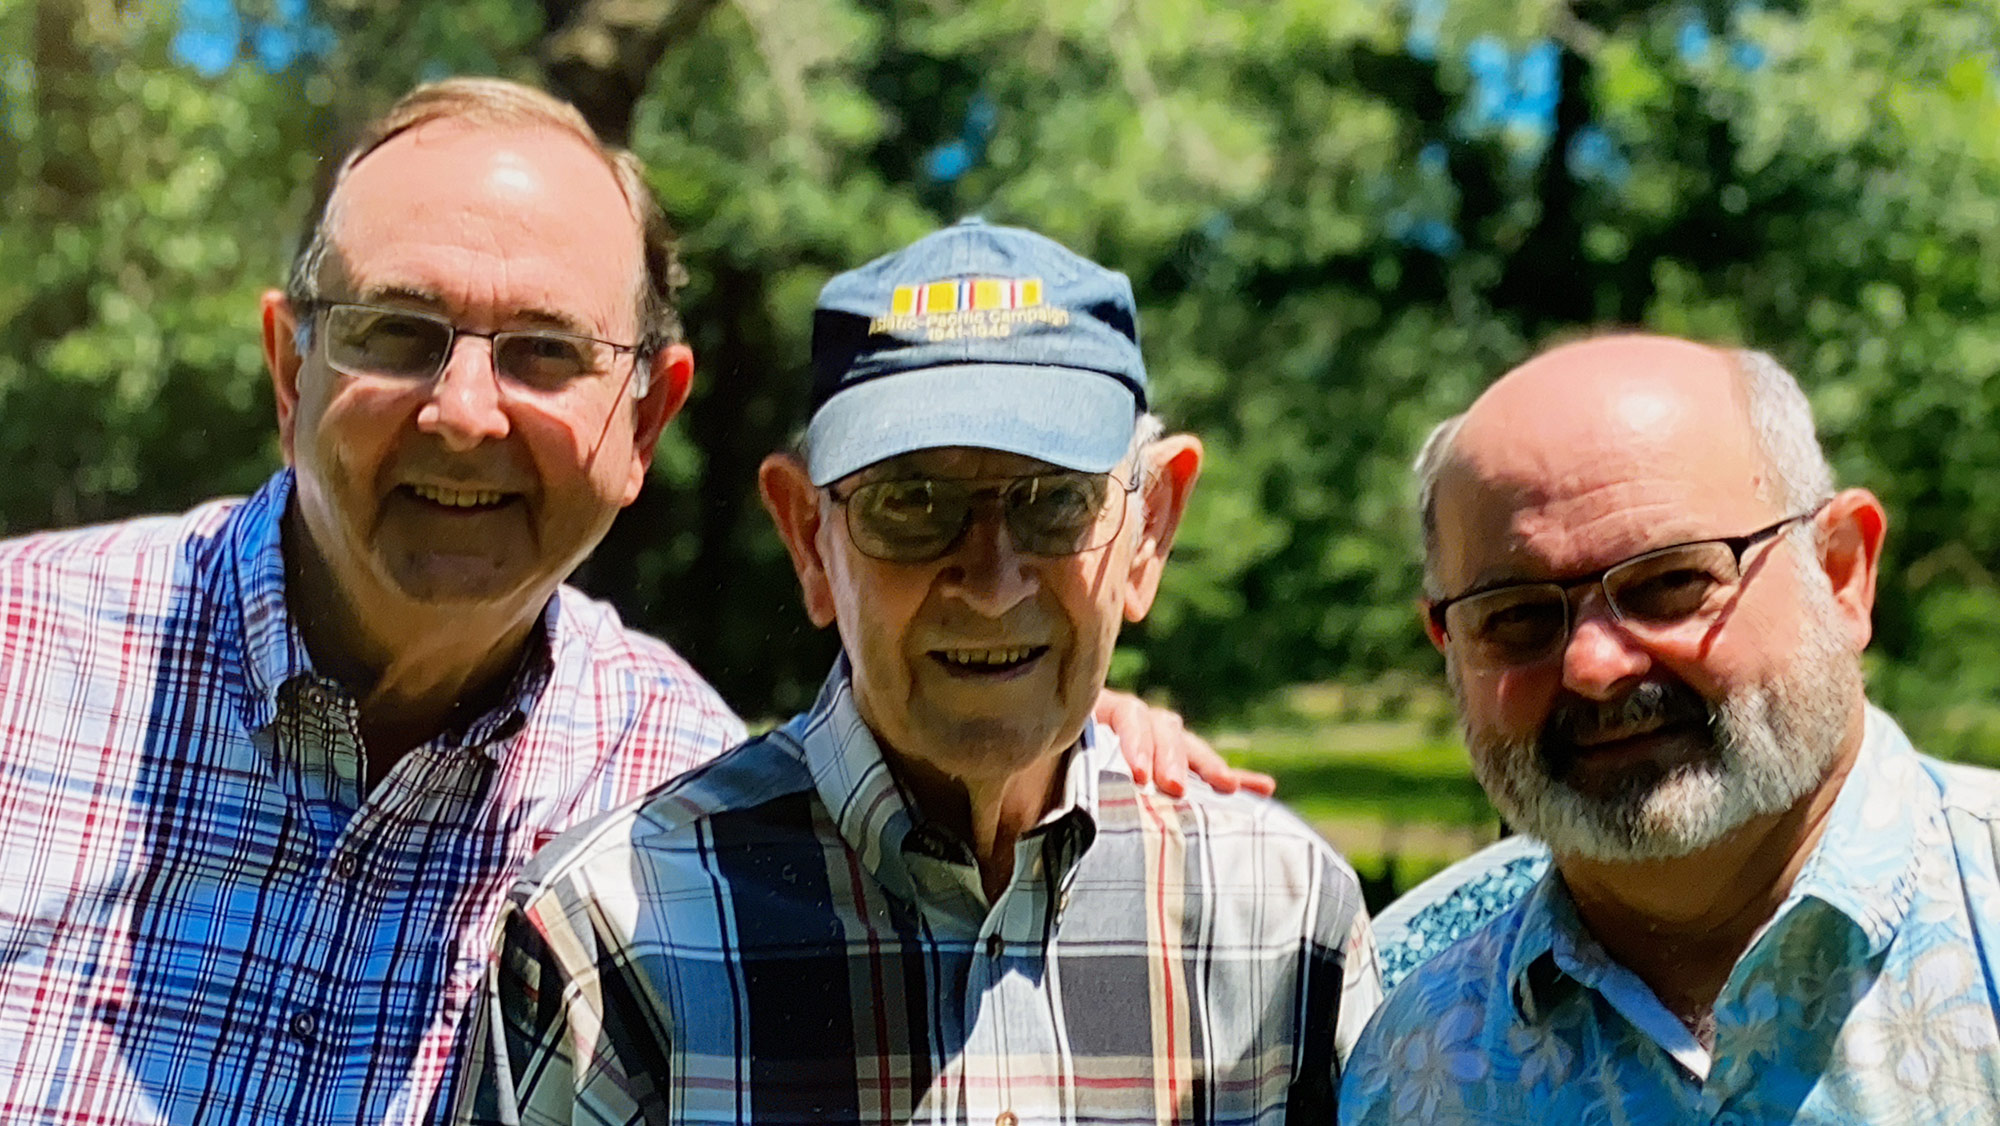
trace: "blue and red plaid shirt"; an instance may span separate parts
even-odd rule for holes
[[[532,851],[557,833],[705,761],[742,737],[742,727],[718,696],[668,647],[623,628],[614,612],[566,587],[550,602],[540,635],[499,707],[409,753],[368,793],[353,698],[314,670],[286,607],[279,527],[293,478],[282,472],[248,501],[211,503],[186,514],[0,542],[0,1059],[0,1121],[120,1126],[130,1123],[406,1122],[424,1119],[449,1076],[461,1018],[480,980],[497,911]]]

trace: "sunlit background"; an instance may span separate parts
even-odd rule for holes
[[[417,80],[462,72],[500,73],[548,85],[641,155],[685,238],[700,390],[666,440],[650,486],[580,577],[643,627],[672,639],[747,716],[780,716],[807,701],[832,651],[798,612],[789,571],[752,495],[753,465],[801,422],[810,303],[824,279],[967,212],[1035,227],[1134,277],[1160,410],[1206,440],[1212,455],[1157,612],[1119,654],[1116,679],[1185,710],[1239,757],[1282,774],[1284,792],[1385,888],[1490,838],[1497,827],[1462,766],[1436,661],[1419,631],[1408,463],[1424,431],[1533,349],[1590,325],[1640,326],[1769,349],[1803,378],[1845,481],[1875,487],[1893,515],[1870,688],[1930,751],[2000,763],[2000,184],[2000,17],[1990,5],[1921,0],[1819,0],[1813,4],[1294,0],[0,0],[0,529],[9,534],[158,510],[253,488],[278,462],[258,343],[256,294],[281,278],[324,151]]]

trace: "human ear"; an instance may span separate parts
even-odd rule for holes
[[[805,609],[813,625],[823,628],[835,621],[835,603],[819,540],[822,521],[821,491],[811,483],[803,461],[793,454],[774,453],[766,457],[760,466],[758,477],[760,496],[785,545],[801,585]]]
[[[635,365],[632,382],[636,427],[633,464],[629,474],[623,503],[630,504],[643,485],[661,433],[686,402],[692,386],[694,359],[691,349],[685,344],[666,345]]]
[[[1434,602],[1428,599],[1423,599],[1418,602],[1418,609],[1427,636],[1434,647],[1442,654],[1446,651],[1447,639],[1433,612]]]
[[[263,353],[273,388],[281,448],[287,464],[293,463],[300,374],[304,363],[298,349],[298,316],[284,293],[277,289],[267,289],[260,297]]]
[[[1821,532],[1820,565],[1827,577],[1856,653],[1865,648],[1872,636],[1872,613],[1880,556],[1887,524],[1886,512],[1878,499],[1867,489],[1851,488],[1836,494],[1814,520]]]
[[[1143,524],[1129,564],[1123,612],[1127,621],[1136,622],[1144,618],[1153,603],[1175,533],[1183,517],[1202,463],[1203,449],[1198,439],[1186,433],[1161,438],[1145,448],[1145,483],[1142,488]]]

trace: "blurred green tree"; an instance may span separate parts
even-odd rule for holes
[[[801,423],[809,303],[823,279],[967,212],[1035,227],[1134,276],[1161,411],[1204,436],[1212,455],[1155,617],[1129,635],[1117,674],[1202,718],[1236,710],[1288,682],[1436,668],[1411,611],[1417,588],[1406,466],[1427,429],[1536,347],[1595,325],[1642,326],[1770,349],[1803,377],[1845,478],[1877,487],[1897,520],[1878,615],[1875,691],[1942,749],[2000,755],[1996,553],[2000,546],[2000,75],[2000,12],[1941,0],[1827,0],[1814,4],[1484,0],[1105,0],[476,0],[460,3],[49,0],[0,0],[0,203],[0,452],[18,468],[0,483],[0,517],[9,531],[157,508],[248,486],[273,463],[251,299],[279,277],[317,151],[421,77],[477,69],[544,81],[641,154],[687,237],[699,391],[663,446],[652,483],[580,577],[682,648],[746,713],[775,715],[805,702],[832,651],[797,611],[788,567],[755,508],[753,466]],[[176,52],[197,5],[222,29],[228,52]]]

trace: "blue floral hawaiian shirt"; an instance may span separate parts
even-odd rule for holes
[[[1427,961],[1526,898],[1550,866],[1551,857],[1545,844],[1529,836],[1511,836],[1466,857],[1407,891],[1386,907],[1373,923],[1381,958],[1384,987],[1391,988]]]
[[[1815,1123],[2000,1124],[2000,774],[1920,757],[1889,716],[1870,708],[1859,758],[1835,803],[1827,830],[1784,902],[1735,967],[1716,1001],[1713,1051],[1705,1049],[1633,974],[1613,962],[1582,926],[1561,880],[1551,872],[1524,900],[1417,970],[1394,991],[1353,1052],[1340,1103],[1342,1123]]]

